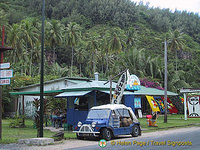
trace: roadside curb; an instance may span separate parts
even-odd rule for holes
[[[158,127],[154,127],[154,129],[143,128],[140,130],[145,131],[152,131],[153,132],[159,130],[168,129],[179,128],[183,127],[196,126],[200,126],[200,123],[195,123],[186,125],[175,126],[162,128]]]

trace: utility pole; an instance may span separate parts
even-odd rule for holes
[[[112,102],[112,75],[110,75],[110,105]]]
[[[43,113],[43,102],[44,104],[43,100],[44,101],[43,97],[44,93],[44,84],[43,86],[44,80],[44,28],[45,12],[45,0],[43,0],[42,11],[42,30],[41,28],[42,32],[41,47],[41,70],[40,85],[40,131],[39,136],[42,137],[43,137],[43,118],[44,114]]]
[[[165,38],[164,45],[164,50],[165,48],[164,53],[165,70],[164,85],[165,88],[164,93],[164,104],[165,110],[164,119],[164,123],[167,123],[167,109],[168,111],[167,106],[167,42]]]

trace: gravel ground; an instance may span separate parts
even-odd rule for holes
[[[82,147],[92,145],[96,145],[98,144],[98,140],[78,140],[74,139],[72,140],[65,140],[61,142],[58,142],[52,145],[42,146],[29,146],[21,144],[10,144],[0,145],[0,150],[42,150],[60,150],[73,149],[78,147]],[[200,130],[200,127],[189,127],[187,128],[183,128],[173,129],[162,131],[151,132],[147,133],[143,133],[142,136],[136,138],[138,138],[139,139],[145,137],[157,137],[173,133],[185,132],[189,132],[196,129]],[[120,138],[120,140],[125,140],[132,138],[133,137],[127,136],[122,136],[124,137],[120,137],[114,140],[119,140],[119,139]]]

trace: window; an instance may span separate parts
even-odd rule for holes
[[[127,109],[119,109],[115,110],[116,115],[118,115],[122,117],[130,117],[129,110]]]
[[[110,114],[110,110],[106,109],[100,109],[102,110],[98,109],[93,109],[89,111],[87,118],[90,119],[105,119],[109,118]]]

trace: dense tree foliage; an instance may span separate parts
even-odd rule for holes
[[[45,43],[45,74],[53,76],[47,78],[66,76],[76,76],[93,77],[94,72],[99,72],[101,78],[106,78],[110,75],[113,75],[129,67],[131,73],[136,75],[142,78],[157,82],[161,86],[163,86],[164,74],[164,49],[163,42],[167,37],[168,43],[168,67],[169,89],[176,92],[183,87],[199,87],[200,71],[200,62],[197,60],[200,55],[200,18],[198,14],[178,11],[172,12],[168,9],[151,8],[147,5],[139,4],[129,0],[48,0],[46,2]],[[0,25],[6,25],[6,45],[12,46],[15,50],[8,52],[5,56],[5,61],[11,62],[13,68],[16,76],[38,78],[40,71],[41,28],[41,0],[2,0],[0,3]],[[25,85],[25,84],[16,84],[16,77],[11,86],[15,87]],[[32,82],[27,82],[26,85],[40,81],[35,80]]]

